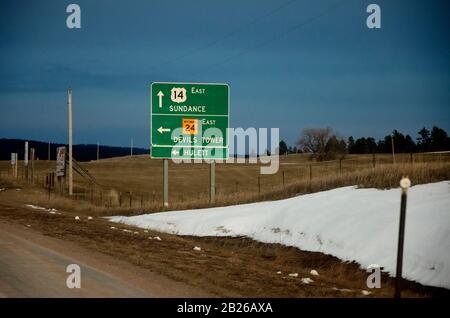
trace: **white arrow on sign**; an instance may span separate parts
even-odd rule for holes
[[[171,129],[169,128],[163,128],[162,126],[157,129],[160,134],[161,132],[161,134],[165,132],[170,132]]]
[[[176,150],[173,150],[172,153],[172,155],[176,156],[177,155],[180,153]]]
[[[159,106],[161,109],[162,105],[162,97],[165,95],[161,92],[163,91],[159,91],[157,95],[159,98]]]

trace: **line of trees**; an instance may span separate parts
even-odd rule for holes
[[[352,136],[346,139],[329,127],[323,128],[304,128],[297,142],[295,147],[288,147],[286,143],[282,140],[279,145],[279,153],[284,154],[305,152],[310,153],[318,160],[331,160],[349,153],[350,154],[387,153],[392,152],[392,141],[396,153],[426,152],[441,151],[450,151],[450,138],[445,130],[435,126],[430,130],[424,127],[418,131],[418,136],[415,142],[409,134],[404,135],[395,129],[392,133],[377,141],[372,137],[363,137],[356,139]]]

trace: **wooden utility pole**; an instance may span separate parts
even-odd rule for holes
[[[99,159],[99,143],[97,143],[97,162]]]
[[[68,111],[69,131],[69,169],[68,173],[69,175],[69,196],[73,196],[73,178],[72,155],[73,157],[72,148],[72,91],[70,87],[68,90]]]
[[[52,160],[51,159],[51,145],[49,141],[48,146],[48,161]]]

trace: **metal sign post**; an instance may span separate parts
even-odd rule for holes
[[[213,159],[210,164],[210,202],[211,204],[215,202],[215,196],[216,192],[215,185],[215,162]]]
[[[24,165],[25,175],[25,179],[28,180],[28,157],[29,159],[28,152],[28,141],[25,142],[24,155]]]
[[[34,169],[35,153],[35,148],[31,148],[30,151],[30,166],[31,174],[30,172],[31,183],[35,182],[34,181]]]
[[[69,196],[73,196],[73,169],[72,158],[73,154],[72,147],[72,91],[69,87],[68,92],[68,115],[69,135],[69,166],[68,179],[69,185]]]
[[[163,198],[164,206],[167,207],[168,207],[169,204],[168,199],[168,159],[164,159],[163,162]]]
[[[407,193],[408,189],[411,185],[410,178],[405,177],[400,180],[401,192],[401,206],[400,211],[399,234],[398,242],[397,261],[396,273],[395,290],[395,298],[401,298],[401,287],[402,273],[403,257],[404,239],[405,227],[406,211]]]

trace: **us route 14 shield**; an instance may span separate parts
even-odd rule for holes
[[[229,86],[225,84],[179,83],[166,83],[156,82],[151,85],[151,158],[198,159],[228,159],[229,152],[228,148],[229,108]]]

